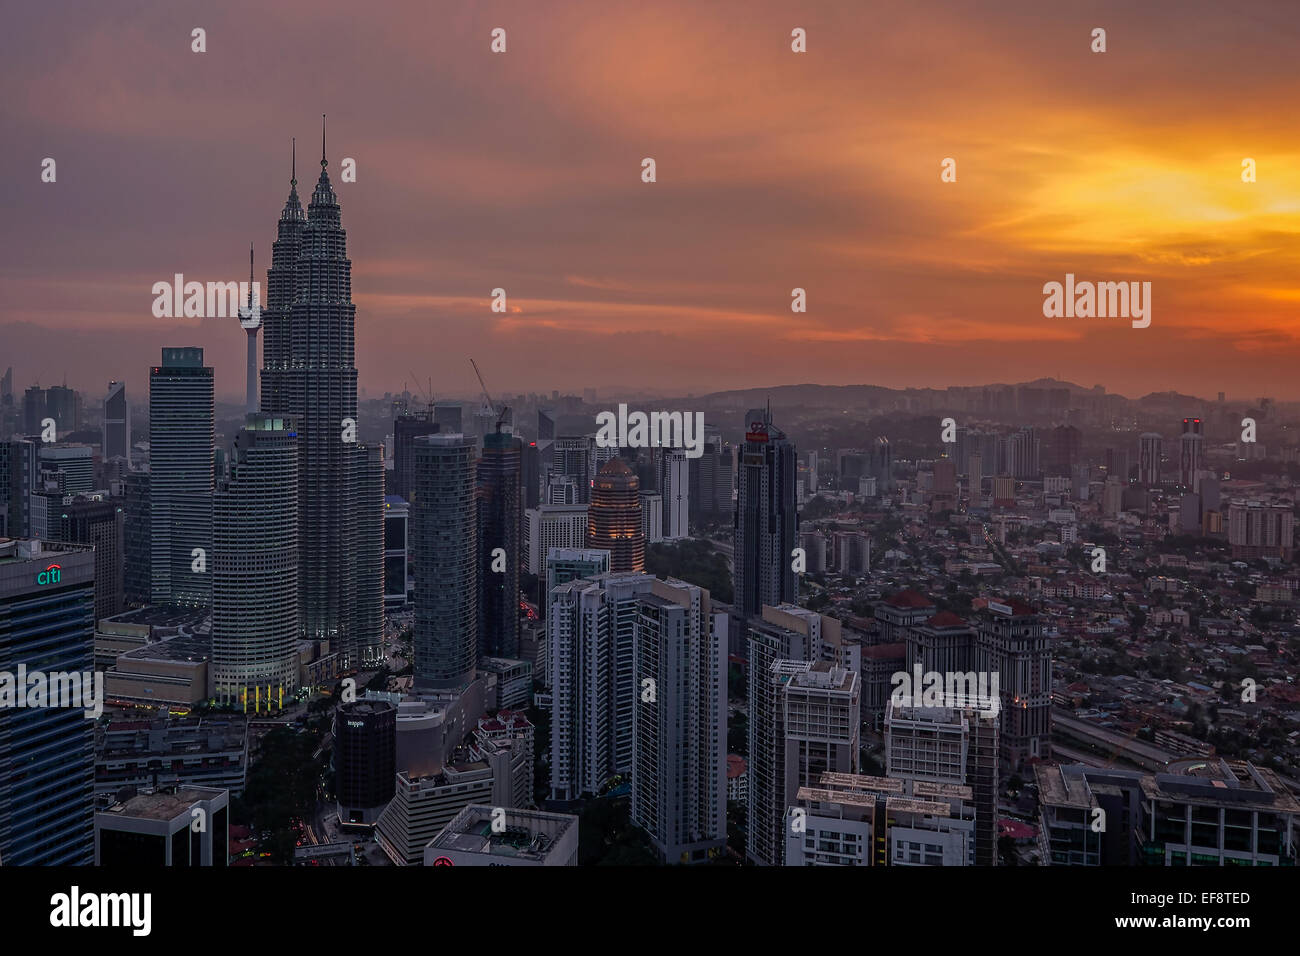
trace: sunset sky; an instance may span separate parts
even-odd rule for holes
[[[619,386],[686,392],[805,382],[944,387],[1052,376],[1135,395],[1162,390],[1300,399],[1300,4],[1289,2],[941,3],[621,2],[135,2],[18,4],[7,10],[0,45],[0,368],[14,366],[16,388],[63,381],[96,393],[114,377],[140,402],[162,345],[204,345],[222,397],[243,395],[243,337],[236,320],[154,319],[150,286],[179,272],[196,281],[244,279],[250,240],[263,284],[277,217],[288,191],[290,136],[297,136],[299,189],[305,206],[319,169],[320,113],[329,113],[329,170],[340,199],[352,263],[360,385],[371,396],[427,376],[438,396],[475,394],[471,355],[497,392]],[[1126,319],[1044,319],[1042,286],[1070,272],[1080,280],[1152,282],[1152,326],[1134,330]],[[808,313],[790,313],[791,288],[807,289]],[[493,287],[507,290],[509,313],[488,310]],[[490,53],[490,30],[507,29],[507,53]],[[1107,53],[1090,52],[1092,28],[1107,29]],[[340,183],[342,158],[357,160],[357,183]],[[940,182],[942,158],[957,159],[957,183]],[[806,29],[808,53],[790,52],[792,28]],[[57,183],[40,182],[42,158],[57,160]],[[190,52],[192,28],[206,29],[207,53]],[[655,158],[658,182],[641,182],[641,158]],[[1241,182],[1242,158],[1257,160],[1257,183]]]

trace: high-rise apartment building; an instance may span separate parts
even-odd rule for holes
[[[1231,501],[1228,506],[1228,538],[1233,558],[1278,558],[1289,560],[1294,552],[1294,513],[1290,504],[1285,502],[1269,502],[1253,499]]]
[[[552,800],[576,800],[584,794],[596,794],[612,774],[633,771],[634,708],[639,704],[639,688],[635,681],[634,641],[639,613],[638,598],[651,591],[656,578],[644,573],[609,573],[594,579],[576,579],[552,588],[548,598],[547,656],[553,700],[551,717],[550,788]]]
[[[904,795],[915,796],[918,783],[962,785],[971,788],[975,809],[975,865],[991,866],[997,863],[997,822],[999,718],[983,716],[973,709],[900,705],[891,700],[885,714],[886,776],[904,781]]]
[[[675,580],[652,582],[650,592],[640,596],[634,640],[634,684],[639,694],[633,713],[632,821],[646,830],[661,860],[668,863],[704,862],[726,852],[726,666],[725,629],[715,626],[707,590]]]
[[[776,659],[763,673],[754,669],[759,660],[751,658],[750,758],[747,825],[747,856],[758,865],[782,865],[785,846],[784,824],[787,807],[796,801],[799,788],[814,785],[824,772],[857,773],[859,768],[860,700],[860,674],[824,661]],[[751,648],[766,639],[751,628]]]

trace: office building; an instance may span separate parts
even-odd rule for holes
[[[389,493],[399,496],[409,501],[411,496],[414,465],[413,442],[416,437],[438,433],[441,428],[432,418],[433,410],[430,406],[425,416],[399,415],[394,420],[394,437],[393,458],[394,464]]]
[[[80,693],[76,699],[58,700],[59,706],[0,707],[0,857],[6,866],[87,864],[93,859],[93,721],[86,716],[95,701]],[[65,686],[74,690],[91,677],[94,669],[94,556],[90,548],[23,539],[0,540],[0,674],[39,673],[69,675]]]
[[[95,554],[95,621],[117,614],[124,610],[124,563],[125,529],[124,511],[119,498],[79,495],[63,503],[56,522],[50,522],[53,536],[59,541],[92,546]]]
[[[1038,762],[1033,769],[1039,795],[1039,846],[1043,864],[1078,866],[1133,866],[1137,864],[1136,837],[1142,826],[1142,772],[1107,768],[1103,769],[1076,764],[1052,765]]]
[[[414,677],[416,688],[449,689],[466,686],[474,677],[478,640],[478,556],[476,495],[477,471],[474,439],[459,433],[442,433],[416,438],[411,538],[415,549],[416,586],[415,590]]]
[[[94,814],[94,864],[108,868],[199,867],[227,867],[229,859],[229,793],[221,789],[186,786],[174,789],[147,791],[128,797]]]
[[[122,503],[124,523],[124,600],[129,606],[136,607],[148,604],[151,598],[152,575],[151,472],[137,470],[126,475],[122,481],[123,497]]]
[[[733,525],[734,597],[738,611],[745,617],[757,616],[762,606],[795,602],[797,595],[797,577],[792,565],[794,549],[797,545],[798,520],[796,500],[796,454],[794,446],[772,422],[770,409],[755,409],[748,412],[745,438],[738,465],[738,495]]]
[[[126,459],[129,463],[131,444],[130,410],[124,382],[111,381],[103,400],[101,434],[101,444],[102,456],[105,461],[115,458]]]
[[[328,642],[347,667],[375,663],[382,657],[382,543],[361,541],[372,536],[382,519],[383,487],[375,488],[372,452],[357,442],[357,370],[355,364],[355,307],[351,300],[351,268],[338,200],[328,175],[322,130],[321,172],[305,214],[296,190],[296,167],[278,224],[267,281],[267,305],[261,316],[264,330],[261,410],[270,417],[291,419],[297,423],[299,456],[298,531],[299,563],[299,632],[302,639]]]
[[[540,505],[525,512],[524,533],[528,572],[535,576],[543,576],[548,553],[552,549],[583,549],[586,545],[588,526],[588,505]]]
[[[1180,455],[1179,484],[1185,489],[1199,494],[1200,474],[1204,467],[1204,444],[1203,423],[1200,418],[1183,418],[1182,423],[1182,432],[1180,436]]]
[[[463,408],[461,402],[437,402],[434,408],[434,422],[439,426],[439,430],[446,433],[464,433],[463,418]]]
[[[478,573],[479,577],[478,652],[480,656],[516,657],[519,650],[519,581],[521,549],[520,441],[508,432],[497,430],[483,436],[482,456],[477,465]]]
[[[391,495],[385,497],[384,524],[384,600],[386,608],[404,607],[410,600],[413,590],[409,543],[410,506],[407,501],[398,496]]]
[[[461,866],[577,866],[579,820],[573,815],[475,804],[463,808],[424,849],[424,866],[452,865]]]
[[[212,675],[214,696],[220,703],[278,711],[298,690],[299,553],[297,496],[300,488],[298,436],[295,422],[252,412],[235,439],[228,476],[220,483],[213,502],[215,555],[211,562],[212,594]]]
[[[975,669],[984,674],[999,675],[1000,708],[1000,732],[999,755],[1003,768],[1009,773],[1021,772],[1030,762],[1050,759],[1052,720],[1052,661],[1051,648],[1040,618],[1031,608],[1014,600],[988,602],[986,608],[978,613],[978,652]]]
[[[38,454],[38,465],[43,477],[47,482],[52,480],[60,493],[66,495],[90,493],[95,487],[95,479],[92,446],[76,444],[42,444]]]
[[[664,503],[662,494],[642,491],[640,495],[642,522],[642,531],[647,545],[664,541],[663,527],[664,523]]]
[[[38,456],[39,442],[17,438],[10,440],[0,439],[0,536],[13,538],[32,537],[31,524],[31,496],[42,488]]]
[[[396,776],[394,796],[380,816],[376,826],[376,838],[389,858],[396,866],[423,865],[425,848],[464,808],[473,805],[493,806],[493,771],[484,761],[447,763],[441,771],[420,776],[400,769]]]
[[[150,473],[151,590],[150,603],[211,606],[212,497],[214,489],[215,442],[213,369],[204,365],[202,348],[163,348],[161,365],[150,369]]]
[[[390,702],[361,700],[341,705],[336,711],[333,723],[335,786],[339,822],[346,825],[373,826],[392,797],[395,789],[396,767],[397,710]]]
[[[229,791],[231,797],[243,795],[248,761],[248,726],[241,718],[218,717],[195,719],[123,719],[97,725],[94,729],[94,793],[97,801],[120,792],[124,787],[159,789],[198,786]]]
[[[689,460],[684,449],[661,449],[658,458],[659,473],[658,490],[662,499],[662,540],[672,541],[687,537],[689,532],[690,498],[689,471]]]
[[[608,550],[611,555],[611,570],[615,572],[638,572],[644,569],[645,539],[641,525],[641,504],[639,494],[639,480],[623,459],[615,458],[604,464],[593,482],[588,515],[587,546],[596,549]]]
[[[593,440],[587,436],[562,436],[554,439],[551,449],[552,453],[552,466],[550,472],[553,476],[569,478],[576,496],[572,504],[588,504],[591,499],[591,483],[595,473]]]

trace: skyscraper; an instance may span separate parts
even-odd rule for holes
[[[298,593],[299,562],[296,500],[299,486],[297,433],[293,422],[251,412],[235,441],[229,476],[216,491],[214,503],[213,617],[212,626],[212,680],[216,699],[222,703],[242,705],[245,693],[250,711],[291,696],[298,690]]]
[[[124,601],[131,606],[141,606],[149,603],[151,594],[152,559],[151,506],[151,474],[147,471],[134,471],[123,478],[123,494],[124,540],[123,544],[124,566]]]
[[[1052,658],[1050,645],[1039,616],[1029,607],[1017,601],[988,601],[986,609],[979,612],[977,671],[999,675],[1000,709],[1000,761],[1010,771],[1019,771],[1031,761],[1050,759],[1051,750],[1052,708]]]
[[[0,707],[0,858],[5,866],[89,864],[93,860],[94,726],[82,706]],[[29,671],[62,673],[84,678],[94,671],[94,556],[90,548],[25,540],[0,541],[0,674],[17,675],[20,665]],[[18,694],[29,689],[20,685]]]
[[[394,459],[391,493],[410,501],[414,460],[413,449],[413,441],[419,436],[439,433],[440,427],[432,418],[432,406],[424,416],[400,415],[394,419],[393,447]]]
[[[40,489],[40,475],[38,451],[41,443],[19,438],[11,440],[0,440],[0,536],[13,538],[31,537],[31,496]]]
[[[213,369],[203,365],[203,349],[194,347],[162,349],[162,364],[150,370],[150,502],[152,545],[151,578],[151,603],[211,606],[211,576],[208,570],[212,545],[212,497],[214,486],[215,442]]]
[[[130,409],[127,400],[124,382],[113,381],[109,383],[107,393],[103,401],[103,411],[101,449],[104,460],[121,457],[129,460],[131,444],[130,429]]]
[[[632,820],[647,831],[662,861],[669,863],[701,862],[722,853],[726,842],[726,702],[719,689],[726,681],[725,627],[715,628],[707,590],[672,580],[652,583],[650,593],[641,595],[634,641],[634,684],[641,692],[633,713],[634,765],[632,777]]]
[[[1161,480],[1162,438],[1160,434],[1150,432],[1141,434],[1139,440],[1139,457],[1138,480],[1142,485],[1150,486],[1159,485]]]
[[[634,758],[634,708],[639,705],[639,688],[635,681],[634,643],[641,596],[650,592],[656,578],[644,573],[610,573],[594,579],[577,579],[556,586],[547,597],[547,656],[553,699],[550,754],[550,788],[552,800],[571,800],[597,792],[612,774],[632,771]]]
[[[124,514],[120,498],[90,498],[81,495],[63,505],[57,521],[51,519],[49,524],[57,539],[63,542],[93,546],[95,555],[95,621],[120,613],[124,604]]]
[[[593,484],[588,515],[589,524],[587,545],[591,548],[611,551],[611,571],[642,571],[644,567],[645,539],[641,524],[641,507],[638,479],[626,462],[616,457],[603,465]]]
[[[483,437],[483,451],[477,467],[478,480],[479,586],[478,647],[480,656],[518,657],[519,647],[519,576],[521,553],[520,450],[518,439],[507,431],[494,431]]]
[[[551,447],[553,457],[551,474],[555,476],[569,476],[576,488],[576,500],[571,503],[585,504],[591,501],[591,480],[594,473],[591,440],[588,436],[566,436],[556,438]]]
[[[1199,493],[1200,475],[1204,462],[1204,446],[1203,423],[1200,418],[1183,418],[1182,423],[1182,432],[1180,438],[1180,459],[1179,484],[1195,493]]]
[[[745,440],[738,465],[738,495],[734,517],[734,599],[737,608],[744,618],[759,614],[761,606],[795,602],[797,595],[797,578],[792,566],[793,550],[797,545],[797,464],[795,447],[772,422],[770,409],[753,409],[748,413]]]
[[[690,502],[689,463],[685,451],[678,449],[661,449],[659,460],[659,478],[658,487],[663,501],[662,530],[662,539],[672,541],[687,537],[689,533]]]
[[[476,495],[477,474],[474,439],[460,433],[439,433],[414,439],[415,466],[412,511],[412,543],[415,553],[415,628],[413,644],[413,675],[417,689],[444,689],[464,687],[473,679],[477,657],[477,599],[478,561]]]
[[[367,450],[356,442],[357,372],[355,365],[355,307],[351,300],[351,269],[338,201],[328,176],[323,127],[321,171],[305,216],[296,189],[296,171],[278,225],[267,283],[261,404],[263,413],[297,422],[299,449],[299,636],[330,641],[345,663],[353,666],[377,658],[382,640],[372,616],[360,621],[357,608],[382,606],[382,573],[363,572],[360,565],[375,549],[360,547],[360,529],[378,526],[367,510],[382,507],[382,497],[364,494]],[[359,576],[364,576],[368,588],[380,587],[378,596],[358,594]]]

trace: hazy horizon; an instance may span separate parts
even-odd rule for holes
[[[90,393],[117,378],[139,397],[164,345],[204,346],[220,396],[242,396],[244,339],[235,321],[153,319],[151,285],[179,273],[198,281],[243,281],[252,240],[263,284],[279,211],[288,192],[290,137],[297,136],[299,190],[305,202],[319,169],[320,113],[329,113],[328,163],[349,238],[360,384],[371,396],[432,379],[434,395],[478,393],[469,356],[500,393],[620,387],[623,382],[681,395],[774,382],[936,387],[1057,377],[1131,396],[1163,391],[1299,399],[1300,131],[1289,121],[1300,87],[1293,65],[1300,9],[1280,3],[1227,11],[1207,2],[1044,6],[1021,0],[991,11],[957,1],[878,10],[831,4],[665,5],[611,8],[599,2],[438,9],[411,1],[359,20],[351,6],[295,0],[275,7],[134,4],[136,15],[85,2],[11,10],[0,117],[10,149],[0,158],[5,299],[0,314],[0,365],[14,365],[16,388],[68,380]],[[1125,319],[1045,319],[1042,286],[1070,273],[1082,280],[1152,282],[1152,326],[1138,330]],[[489,51],[491,29],[508,29],[507,53]],[[791,28],[807,30],[807,53],[790,51]],[[42,157],[57,159],[57,182],[40,181]],[[190,30],[206,29],[207,53],[191,53]],[[1107,52],[1090,52],[1092,28],[1107,29]],[[791,313],[791,289],[806,289],[808,312]],[[1258,162],[1258,182],[1241,182],[1242,157]],[[507,313],[489,311],[492,289],[506,289]],[[941,160],[956,159],[957,182],[940,182]],[[641,182],[641,160],[656,159],[657,182]],[[343,158],[356,160],[356,183],[340,179]]]

